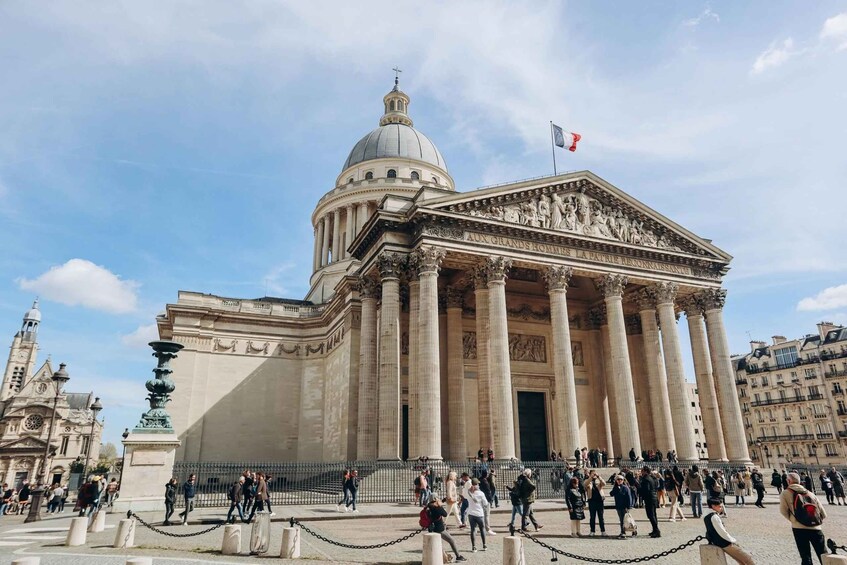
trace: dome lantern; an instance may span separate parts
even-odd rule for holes
[[[379,125],[384,126],[390,124],[402,124],[413,128],[413,122],[408,113],[408,108],[410,101],[410,97],[399,89],[399,77],[395,75],[395,83],[393,88],[389,93],[384,96],[384,114],[380,120]],[[394,70],[399,73],[397,69]]]

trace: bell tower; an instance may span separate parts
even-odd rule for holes
[[[5,400],[17,394],[21,389],[26,381],[33,374],[36,361],[38,346],[37,340],[38,330],[41,320],[41,315],[37,298],[33,304],[32,308],[25,313],[20,331],[14,336],[2,382],[2,389],[0,389],[0,400]]]

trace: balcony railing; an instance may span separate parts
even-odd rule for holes
[[[847,376],[847,369],[841,369],[843,370],[827,371],[825,373],[825,378],[829,379]]]
[[[814,439],[814,434],[784,434],[782,435],[760,436],[757,440],[764,442],[784,441],[797,440],[805,440]]]
[[[821,393],[811,393],[807,396],[807,400],[818,400],[823,398],[823,394]]]
[[[736,384],[739,385],[744,385],[748,384],[748,380],[744,377],[740,377],[736,378]]]
[[[839,388],[833,388],[830,392],[834,395],[844,395],[844,390]]]
[[[815,413],[813,415],[815,419],[823,419],[827,418],[827,414],[823,413]]]
[[[840,358],[847,357],[847,350],[839,352],[823,353],[820,355],[820,359],[825,361],[828,360],[836,359]]]
[[[828,433],[818,433],[817,435],[818,439],[833,439],[833,437],[834,437],[832,433],[826,432]]]
[[[847,416],[847,409],[843,408],[838,408],[837,413],[840,416]]]
[[[767,399],[752,402],[751,406],[755,407],[772,405],[797,402],[805,400],[805,397],[799,396],[788,398]]]
[[[841,438],[847,438],[847,430],[841,430],[843,431],[838,431],[838,436]]]

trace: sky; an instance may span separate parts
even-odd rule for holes
[[[743,354],[752,339],[811,334],[821,319],[847,324],[847,248],[837,234],[847,202],[847,2],[520,2],[510,1],[464,2],[88,1],[0,2],[0,339],[11,340],[36,295],[44,317],[40,332],[41,357],[68,364],[71,391],[95,391],[104,406],[105,440],[118,444],[123,428],[135,426],[146,406],[144,385],[155,364],[146,343],[155,337],[155,317],[182,289],[245,298],[306,296],[312,260],[311,210],[334,182],[354,142],[377,125],[397,64],[415,125],[439,146],[459,191],[552,173],[548,121],[583,135],[577,153],[559,153],[559,170],[589,170],[733,255],[725,319],[732,351]],[[685,323],[680,324],[684,350],[690,358]]]

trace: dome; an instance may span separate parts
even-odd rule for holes
[[[379,127],[370,132],[355,144],[344,165],[343,170],[365,161],[384,158],[402,158],[422,161],[438,167],[446,171],[447,167],[441,154],[433,142],[426,136],[412,127],[401,123],[390,123]]]
[[[33,304],[32,308],[25,313],[24,318],[25,321],[32,321],[41,322],[41,314],[38,308],[38,300],[36,299]]]

